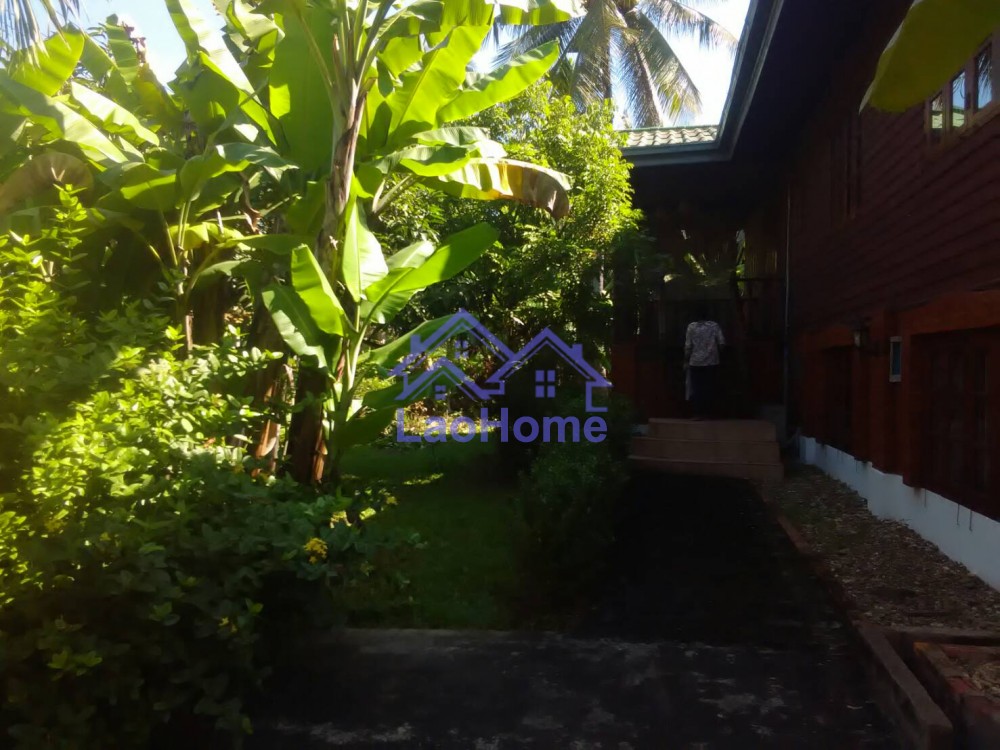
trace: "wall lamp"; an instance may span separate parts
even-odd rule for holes
[[[853,336],[853,346],[860,351],[864,353],[873,354],[879,353],[877,346],[872,345],[870,338],[870,331],[868,321],[862,321],[855,325],[852,332]]]

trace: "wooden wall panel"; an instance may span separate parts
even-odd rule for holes
[[[790,237],[793,324],[798,332],[840,323],[850,325],[883,309],[902,309],[919,305],[945,293],[984,288],[1000,283],[1000,106],[992,118],[973,123],[966,131],[938,145],[926,139],[923,105],[901,114],[858,109],[882,49],[909,5],[902,0],[889,0],[871,13],[833,76],[830,91],[803,128],[799,142],[793,145],[784,190],[790,190],[792,202]],[[842,215],[845,159],[851,159],[861,196],[847,217]],[[853,126],[860,134],[859,158],[853,159],[842,134]]]

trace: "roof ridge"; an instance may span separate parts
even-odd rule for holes
[[[626,149],[704,144],[714,143],[718,138],[720,125],[681,125],[625,130],[621,131],[626,137]]]
[[[696,124],[692,125],[682,125],[654,126],[639,128],[624,128],[617,131],[626,133],[635,132],[645,132],[669,130],[700,129],[711,129],[718,130],[720,124]]]

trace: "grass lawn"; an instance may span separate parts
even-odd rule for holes
[[[344,473],[359,479],[386,483],[398,503],[370,521],[372,531],[403,535],[418,534],[420,546],[405,546],[394,552],[387,564],[409,580],[401,602],[398,594],[373,590],[359,591],[358,613],[351,624],[396,627],[505,629],[517,624],[514,605],[520,577],[518,523],[514,507],[516,480],[498,476],[492,445],[477,441],[465,444],[450,442],[439,445],[360,447],[345,457]]]

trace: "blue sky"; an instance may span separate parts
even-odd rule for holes
[[[89,0],[87,4],[89,19],[93,23],[113,13],[130,20],[146,38],[149,61],[157,75],[168,82],[184,57],[183,46],[162,3],[155,0]],[[702,50],[694,39],[676,38],[670,41],[702,93],[703,109],[701,115],[684,119],[683,124],[714,124],[719,122],[728,91],[734,58],[727,52]],[[702,2],[698,0],[688,0],[689,4],[706,12],[737,36],[741,33],[750,0],[733,0]],[[211,0],[192,0],[208,18],[215,14]]]

